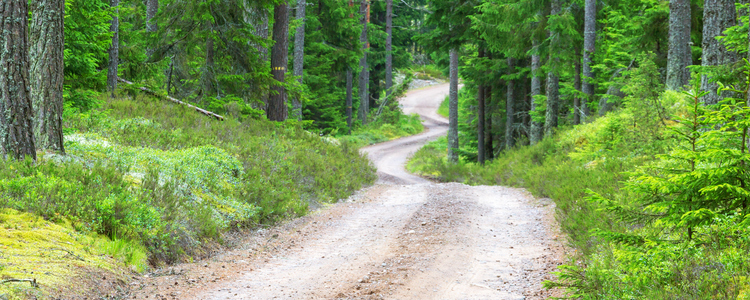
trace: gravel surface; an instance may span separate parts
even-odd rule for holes
[[[560,296],[559,291],[545,291],[540,285],[560,263],[564,255],[563,238],[553,217],[554,203],[548,199],[536,199],[521,189],[481,186],[473,187],[455,183],[438,184],[407,173],[403,168],[406,158],[427,142],[446,133],[447,121],[436,114],[437,107],[448,91],[448,86],[444,84],[408,93],[402,103],[405,113],[416,112],[423,116],[427,130],[419,135],[368,147],[363,149],[378,167],[379,184],[363,190],[345,201],[325,207],[307,216],[279,226],[250,233],[242,241],[236,249],[219,254],[208,260],[174,266],[132,280],[130,299],[546,299],[551,296]]]

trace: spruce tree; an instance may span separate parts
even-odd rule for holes
[[[119,0],[110,0],[110,5],[114,10],[109,31],[112,33],[112,42],[109,51],[109,63],[107,77],[107,86],[110,93],[110,97],[114,98],[118,83],[119,46]]]
[[[288,62],[288,4],[286,1],[275,6],[274,11],[274,22],[273,33],[274,45],[272,51],[271,65],[273,78],[277,82],[273,88],[274,93],[270,94],[267,111],[267,116],[269,120],[276,121],[285,121],[288,116],[287,102],[286,104],[287,95],[286,91],[282,84],[284,80]]]

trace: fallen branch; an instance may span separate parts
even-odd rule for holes
[[[138,87],[140,90],[157,97],[164,98],[168,100],[177,104],[183,105],[193,109],[205,115],[216,118],[217,120],[224,121],[224,117],[215,113],[208,111],[190,104],[184,102],[170,96],[166,96],[158,94],[155,92],[145,87]],[[135,83],[126,80],[118,77],[118,81],[130,85],[135,85]]]
[[[3,284],[11,282],[29,282],[33,288],[39,288],[39,286],[36,280],[37,279],[6,279],[1,281],[0,280],[0,284]]]
[[[82,257],[75,254],[71,251],[65,249],[59,248],[53,248],[49,250],[57,251],[61,251],[65,252],[81,261],[85,261]]]

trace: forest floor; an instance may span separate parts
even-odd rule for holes
[[[425,143],[447,133],[447,121],[435,112],[449,90],[447,84],[410,91],[402,101],[405,113],[418,113],[423,117],[426,130],[422,134],[363,148],[378,168],[379,180],[375,186],[362,190],[345,201],[319,209],[309,215],[272,228],[258,230],[242,240],[236,248],[203,261],[173,266],[133,279],[129,284],[131,292],[127,299],[483,299],[545,299],[551,296],[560,296],[559,291],[544,290],[541,285],[564,259],[563,237],[553,217],[554,203],[548,199],[536,199],[522,189],[482,186],[473,187],[454,183],[436,183],[407,173],[403,167],[408,157]]]

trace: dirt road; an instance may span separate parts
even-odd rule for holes
[[[402,102],[405,111],[422,114],[428,130],[420,135],[364,148],[379,169],[379,183],[346,200],[280,227],[258,231],[238,249],[216,256],[212,260],[177,266],[159,271],[133,282],[131,299],[546,299],[551,293],[541,288],[541,283],[559,263],[563,252],[552,216],[553,204],[547,200],[536,200],[523,190],[500,187],[472,187],[454,183],[438,184],[409,174],[402,169],[407,157],[428,141],[446,133],[447,121],[436,114],[437,107],[448,91],[447,84],[410,92]]]

